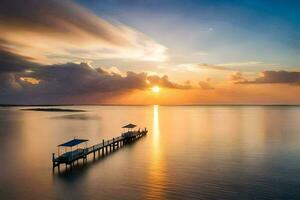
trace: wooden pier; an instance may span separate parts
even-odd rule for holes
[[[135,131],[131,130],[129,130],[128,125],[127,125],[122,128],[128,128],[128,129],[128,131],[124,133],[120,136],[109,140],[101,140],[103,141],[93,146],[82,148],[77,148],[76,150],[72,150],[72,146],[77,146],[81,143],[85,143],[89,140],[81,139],[74,139],[67,142],[58,146],[59,147],[71,147],[71,151],[66,152],[60,155],[58,151],[58,155],[52,154],[52,158],[53,168],[57,167],[59,168],[61,164],[65,164],[66,168],[70,167],[71,168],[75,162],[79,162],[77,161],[81,159],[84,161],[82,162],[87,162],[87,159],[88,155],[93,154],[94,159],[96,155],[97,152],[99,156],[101,151],[101,155],[105,155],[117,149],[118,149],[126,144],[136,140],[146,135],[148,131],[146,128],[142,130]]]

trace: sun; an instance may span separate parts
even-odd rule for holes
[[[153,86],[151,89],[153,93],[159,93],[160,91],[160,87],[156,85],[157,86]]]

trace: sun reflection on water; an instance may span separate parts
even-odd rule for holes
[[[165,193],[164,191],[166,179],[166,175],[164,165],[164,161],[162,155],[162,149],[160,143],[160,136],[159,115],[159,106],[154,104],[153,109],[153,129],[152,136],[151,157],[151,161],[150,163],[148,183],[149,185],[147,195],[151,200],[152,198],[159,199],[165,199]]]
[[[159,142],[160,136],[159,119],[159,109],[158,105],[154,105],[153,108],[153,143],[154,149],[155,151],[159,150]]]

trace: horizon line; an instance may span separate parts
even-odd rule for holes
[[[42,107],[49,106],[152,106],[156,105],[161,106],[300,106],[300,102],[299,104],[279,104],[273,103],[275,104],[0,104],[0,107],[33,107],[38,106]]]

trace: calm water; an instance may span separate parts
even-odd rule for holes
[[[219,106],[189,106],[185,107],[143,106],[130,107],[122,106],[97,106],[93,107],[77,107],[89,111],[84,113],[21,111],[17,108],[0,108],[0,199],[120,199],[124,200],[143,199],[300,199],[300,107],[268,106],[240,106],[225,107]],[[120,127],[128,122],[132,122],[149,129],[149,134],[135,143],[119,150],[104,159],[93,161],[91,156],[87,165],[80,165],[68,173],[52,173],[51,152],[57,152],[57,145],[76,136],[90,139],[89,146],[102,140],[120,135]]]

